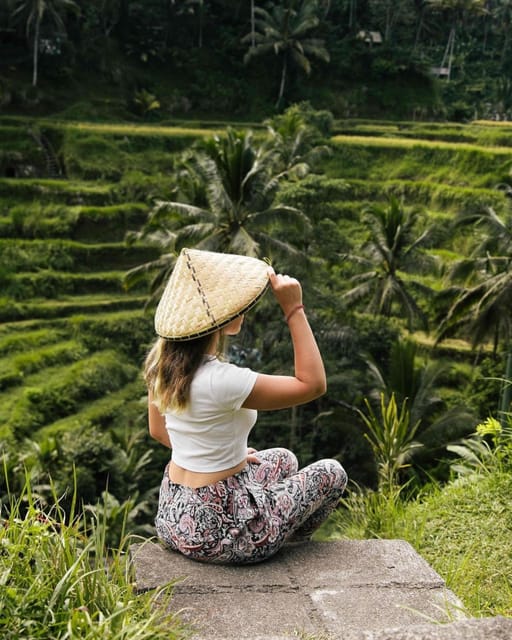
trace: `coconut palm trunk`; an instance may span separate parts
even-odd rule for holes
[[[254,0],[251,0],[250,7],[251,32],[251,47],[254,48],[255,46],[255,7]]]
[[[38,78],[38,60],[39,48],[40,26],[40,19],[38,18],[35,23],[34,35],[33,44],[33,67],[32,86],[35,87],[37,86]]]
[[[285,87],[287,71],[287,56],[285,52],[283,59],[283,64],[282,68],[280,85],[278,98],[275,105],[276,109],[279,107],[283,98]]]

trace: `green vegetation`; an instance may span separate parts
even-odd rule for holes
[[[443,577],[447,584],[462,601],[466,613],[473,616],[512,615],[512,593],[510,580],[511,560],[501,543],[508,539],[512,523],[508,506],[512,482],[511,468],[512,458],[511,424],[504,428],[496,420],[490,419],[478,426],[474,435],[457,448],[460,458],[453,463],[454,475],[448,486],[432,485],[413,501],[405,502],[400,499],[397,489],[375,492],[352,492],[345,502],[345,508],[337,512],[325,534],[335,536],[341,535],[351,538],[379,537],[406,539]]]
[[[185,632],[180,623],[169,615],[164,616],[160,607],[153,607],[157,597],[163,602],[171,595],[171,588],[155,594],[137,594],[134,590],[127,560],[127,554],[131,538],[122,536],[121,545],[114,551],[107,545],[107,521],[88,511],[79,511],[68,520],[56,500],[49,512],[32,500],[32,487],[28,484],[22,494],[2,514],[0,533],[0,573],[3,587],[0,591],[0,626],[3,638],[70,638],[121,640],[127,638],[134,640],[184,638]],[[104,569],[106,560],[108,564],[108,572]]]
[[[35,0],[8,0],[0,6],[0,110],[10,114],[58,115],[62,121],[133,121],[141,124],[178,122],[190,117],[200,127],[230,118],[239,122],[256,122],[294,103],[309,99],[316,109],[328,109],[338,118],[387,118],[430,121],[442,119],[464,122],[474,119],[510,119],[512,114],[512,88],[508,71],[512,59],[510,6],[507,0],[440,0],[383,2],[379,0],[355,1],[284,0],[243,3],[233,0],[213,3],[146,0],[144,4],[131,0],[118,3],[102,0],[54,0],[42,3]],[[99,149],[108,145],[93,130],[88,145]],[[455,140],[461,131],[451,125],[449,135]],[[425,137],[433,135],[424,127]],[[87,167],[102,172],[102,167]]]
[[[512,133],[508,126],[463,125],[354,121],[353,128],[304,102],[251,128],[143,125],[69,122],[16,117],[17,138],[10,118],[0,118],[2,166],[12,173],[0,180],[0,442],[5,476],[0,482],[1,505],[25,495],[27,473],[48,517],[58,494],[61,518],[69,518],[76,503],[105,518],[106,546],[123,549],[125,532],[151,536],[155,501],[167,452],[148,439],[144,387],[140,374],[145,353],[153,339],[152,306],[181,245],[237,250],[269,258],[279,271],[297,274],[303,283],[308,314],[325,356],[329,390],[325,397],[293,411],[261,413],[251,444],[257,448],[283,444],[296,450],[302,464],[323,456],[338,456],[356,484],[325,535],[406,537],[431,562],[474,615],[511,612],[505,579],[498,599],[482,576],[502,575],[497,552],[479,560],[477,544],[460,547],[463,527],[446,513],[471,513],[477,482],[452,479],[463,447],[483,456],[486,446],[470,437],[477,423],[491,414],[503,418],[511,408],[503,383],[509,344],[509,278],[511,211],[507,195],[511,183],[508,151]],[[270,372],[286,372],[292,357],[285,324],[268,295],[249,315],[241,337],[229,345],[231,359]],[[508,489],[509,464],[486,457],[485,487],[498,505]],[[53,176],[51,162],[24,138],[32,126],[49,134],[61,175]],[[490,454],[504,449],[503,441],[485,435]],[[505,511],[494,514],[496,527],[508,527]],[[491,525],[480,510],[474,517],[484,530]],[[32,515],[22,513],[21,526],[34,527]],[[466,561],[475,571],[463,585]]]

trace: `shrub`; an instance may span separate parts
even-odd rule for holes
[[[133,266],[157,257],[158,253],[155,248],[142,245],[128,247],[118,242],[95,244],[52,238],[51,242],[44,240],[30,240],[15,238],[11,239],[0,239],[0,268],[6,272],[37,271],[41,269],[50,269],[62,271],[93,271],[113,269],[127,269]]]
[[[27,271],[34,271],[41,268],[45,268],[63,270],[73,268],[73,260],[70,254],[71,247],[69,241],[53,239],[51,242],[40,240],[27,240],[11,239],[9,240],[0,240],[0,249],[1,255],[0,264],[5,268],[12,272]]]
[[[43,205],[39,202],[34,202],[29,205],[25,203],[14,207],[10,210],[10,214],[14,231],[19,236],[27,238],[35,238],[64,237],[69,235],[71,229],[76,220],[76,215],[63,205]]]
[[[112,242],[123,240],[126,232],[130,227],[139,227],[146,221],[148,208],[146,205],[137,203],[129,203],[118,205],[112,205],[108,207],[79,207],[73,211],[76,216],[76,223],[72,230],[72,237],[84,241],[96,240],[101,241],[107,238]]]
[[[69,295],[85,295],[99,293],[105,294],[112,293],[122,293],[122,272],[112,273],[85,274],[75,273],[63,273],[46,270],[42,270],[36,273],[21,273],[13,276],[9,285],[5,288],[5,292],[10,295],[16,300],[46,298],[57,298]]]
[[[127,355],[133,360],[138,360],[142,362],[147,347],[154,339],[154,328],[152,318],[139,310],[138,311],[104,314],[98,314],[94,316],[78,316],[71,319],[71,324],[75,333],[88,348],[99,350],[116,348]]]
[[[112,139],[93,134],[71,135],[67,134],[62,151],[67,174],[71,177],[89,180],[104,180],[117,181],[121,177],[124,165],[127,161],[126,155],[119,148]]]
[[[142,377],[134,382],[130,382],[118,390],[112,391],[107,395],[86,403],[70,415],[47,424],[37,432],[37,440],[50,437],[95,429],[102,431],[108,430],[132,428],[134,423],[144,416],[146,407],[140,404],[140,399],[146,397]]]

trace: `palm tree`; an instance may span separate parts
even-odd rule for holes
[[[407,319],[409,330],[419,321],[422,327],[427,328],[427,318],[409,290],[413,286],[427,294],[432,294],[431,290],[417,281],[405,282],[400,275],[400,271],[408,268],[412,263],[412,257],[418,258],[418,250],[430,234],[429,228],[416,237],[415,228],[418,216],[416,212],[407,211],[395,197],[390,197],[388,207],[373,206],[368,209],[365,221],[369,229],[370,239],[363,248],[364,256],[348,255],[347,257],[357,264],[362,265],[366,270],[352,277],[352,282],[356,285],[342,295],[342,299],[349,304],[353,304],[361,300],[368,299],[367,311],[390,317],[397,305]]]
[[[281,104],[285,90],[286,81],[290,66],[297,67],[309,75],[311,68],[310,56],[328,62],[330,58],[329,54],[325,48],[323,40],[309,37],[308,34],[318,26],[320,21],[317,15],[318,7],[316,0],[286,0],[281,4],[275,4],[270,12],[260,7],[254,7],[256,32],[248,34],[241,41],[252,43],[244,58],[245,64],[254,57],[271,53],[282,58],[281,78],[276,108]]]
[[[447,44],[441,67],[448,67],[448,79],[450,79],[451,71],[455,48],[455,44],[457,32],[466,20],[467,16],[471,14],[478,15],[484,15],[487,13],[486,0],[427,0],[429,7],[434,11],[439,11],[447,14],[450,26],[450,30]]]
[[[150,271],[158,271],[151,285],[152,299],[157,297],[173,265],[176,253],[184,246],[194,246],[201,249],[261,257],[290,256],[297,260],[304,259],[302,252],[290,241],[278,239],[278,234],[284,231],[289,238],[291,229],[304,236],[311,227],[308,219],[300,210],[274,202],[278,181],[273,175],[274,154],[261,146],[257,148],[253,142],[252,131],[238,132],[228,128],[226,136],[215,136],[201,144],[184,171],[188,181],[199,185],[199,191],[205,202],[200,206],[188,202],[172,201],[158,201],[152,211],[148,223],[142,231],[131,235],[131,241],[147,238],[166,252],[157,261],[138,266],[126,274],[125,285],[131,286]]]
[[[38,65],[40,42],[40,32],[42,23],[46,16],[54,23],[59,30],[65,33],[65,24],[62,16],[69,11],[78,11],[80,7],[72,0],[12,0],[13,10],[12,14],[15,19],[20,18],[24,19],[27,39],[32,32],[33,62],[33,72],[32,85],[36,88],[38,80]]]
[[[451,280],[459,280],[464,277],[467,284],[454,288],[455,298],[438,329],[438,341],[455,333],[462,328],[466,328],[474,348],[490,339],[496,352],[500,342],[510,343],[512,336],[512,220],[502,219],[491,206],[482,212],[463,216],[458,221],[459,225],[474,224],[484,226],[486,232],[471,256],[458,262],[450,273]]]
[[[491,339],[495,355],[501,342],[505,345],[506,356],[506,367],[499,405],[500,417],[504,422],[509,412],[512,396],[512,220],[501,217],[490,206],[481,213],[461,217],[461,223],[473,222],[485,226],[487,233],[470,259],[460,261],[452,271],[452,279],[470,273],[466,286],[455,288],[456,296],[438,330],[438,342],[461,329],[467,330],[474,348]]]
[[[331,149],[327,145],[317,144],[320,133],[316,128],[307,122],[297,105],[294,105],[281,114],[265,121],[269,135],[268,142],[268,148],[274,151],[278,179],[282,177],[299,179],[306,176],[317,161],[331,153]]]

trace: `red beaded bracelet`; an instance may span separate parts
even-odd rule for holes
[[[291,312],[285,317],[285,321],[288,323],[290,319],[295,313],[296,312],[302,309],[304,309],[304,305],[302,304],[300,304],[293,308]]]

